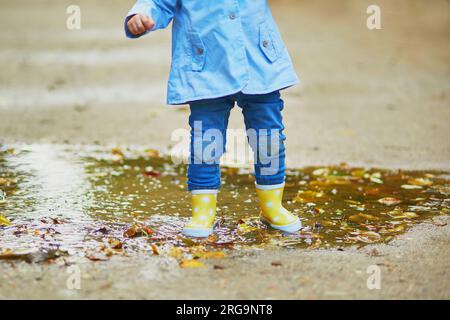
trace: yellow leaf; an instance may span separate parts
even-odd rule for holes
[[[11,184],[11,180],[4,178],[0,178],[0,187],[1,185],[8,186]]]
[[[11,222],[5,217],[1,214],[0,215],[0,226],[7,226],[11,225]]]
[[[361,178],[364,177],[365,171],[364,169],[355,169],[357,170],[353,170],[351,173],[352,176],[355,177]]]
[[[122,248],[122,244],[120,240],[115,238],[110,238],[108,241],[110,245],[113,249],[120,249]]]
[[[178,247],[173,247],[170,249],[169,256],[170,256],[177,259],[181,259],[183,257],[183,253],[184,253],[182,249]]]
[[[294,199],[293,201],[296,202],[306,203],[313,202],[324,195],[324,193],[322,192],[317,192],[309,190],[306,191],[300,190],[297,195]]]
[[[322,225],[327,226],[334,226],[335,224],[334,222],[327,220],[323,220],[321,223]]]
[[[203,262],[193,259],[189,260],[182,260],[179,265],[182,268],[198,268],[203,267],[205,266]]]
[[[354,222],[358,222],[373,221],[379,221],[380,219],[380,218],[367,214],[362,213],[358,213],[349,217],[349,220]]]
[[[367,232],[362,232],[362,234],[358,236],[357,235],[357,240],[358,240],[365,243],[372,243],[380,241],[382,239],[381,235],[375,232],[371,231],[365,231]]]
[[[156,157],[154,158],[160,157],[160,154],[158,150],[153,149],[150,149],[146,150],[147,155],[150,157]]]
[[[226,257],[226,253],[222,251],[212,251],[210,252],[206,252],[202,254],[201,253],[201,258],[208,259],[217,259],[224,258]]]
[[[408,184],[412,185],[421,186],[430,186],[434,183],[429,179],[425,178],[414,178],[416,179],[412,179],[408,180]]]
[[[125,156],[121,149],[117,148],[112,148],[111,152],[113,156],[113,161],[121,163],[122,162],[123,162]]]
[[[386,228],[386,233],[394,233],[401,232],[405,230],[405,226],[403,225],[399,225],[393,228],[387,229]]]
[[[415,218],[419,217],[419,215],[413,212],[405,212],[404,215],[408,218]]]
[[[259,228],[251,226],[250,226],[244,222],[238,224],[238,232],[243,233],[247,233],[259,230]]]
[[[390,216],[395,219],[412,218],[417,218],[418,216],[416,213],[412,212],[404,212],[400,209],[395,209],[397,210],[393,210],[387,213]]]
[[[120,148],[115,147],[113,148],[112,148],[111,152],[112,154],[120,157],[124,157],[124,154]]]
[[[349,200],[344,200],[345,202],[353,205],[360,205],[361,203],[359,201]]]

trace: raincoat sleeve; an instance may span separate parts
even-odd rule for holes
[[[165,28],[170,23],[173,18],[178,0],[138,0],[128,13],[125,19],[125,24],[124,24],[126,36],[129,38],[137,38],[148,33],[149,32]],[[141,14],[146,15],[150,17],[154,20],[155,24],[154,28],[150,31],[148,31],[143,34],[136,36],[131,33],[128,29],[127,24],[128,20],[132,18],[136,14]]]

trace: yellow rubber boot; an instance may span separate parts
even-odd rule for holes
[[[284,188],[284,183],[277,185],[255,185],[261,208],[261,220],[272,228],[286,232],[293,233],[301,229],[302,225],[298,217],[283,207],[282,203],[282,199]]]
[[[205,238],[213,233],[213,226],[216,213],[217,194],[217,190],[196,190],[192,192],[192,217],[189,222],[184,228],[182,232],[185,236],[192,237],[196,237]]]

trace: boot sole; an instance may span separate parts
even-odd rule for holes
[[[198,228],[199,229],[193,228],[183,228],[182,233],[184,235],[188,237],[201,238],[206,238],[212,234],[213,232],[213,228],[206,229],[202,229]]]
[[[271,222],[263,217],[260,218],[261,222],[262,222],[267,225],[274,229],[282,231],[288,233],[294,233],[300,230],[302,227],[301,221],[298,219],[292,223],[282,226],[272,224]]]

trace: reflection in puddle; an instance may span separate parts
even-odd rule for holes
[[[436,172],[369,170],[345,167],[308,168],[288,171],[285,194],[286,207],[300,215],[306,228],[297,234],[287,235],[266,228],[258,220],[258,208],[252,174],[245,168],[223,168],[223,187],[218,200],[218,225],[216,235],[202,241],[184,238],[179,232],[190,215],[190,200],[185,188],[185,166],[174,165],[168,158],[158,156],[155,151],[127,150],[125,156],[120,149],[106,150],[46,145],[34,145],[12,150],[0,150],[0,188],[7,198],[0,205],[0,213],[9,219],[11,225],[0,226],[0,250],[4,257],[28,249],[42,251],[60,249],[72,255],[86,256],[93,260],[103,260],[114,254],[143,253],[200,256],[223,249],[264,248],[274,246],[306,248],[332,247],[356,244],[387,242],[413,224],[436,215],[449,213],[450,203],[448,174]]]
[[[15,196],[22,195],[18,200],[25,200],[32,205],[34,219],[51,211],[57,212],[57,216],[78,218],[83,216],[83,204],[87,205],[85,197],[87,193],[88,187],[85,173],[84,172],[84,164],[76,159],[71,159],[57,148],[46,145],[40,146],[31,146],[18,157],[9,157],[9,166],[18,168],[23,174],[20,186],[21,193],[16,193]]]

